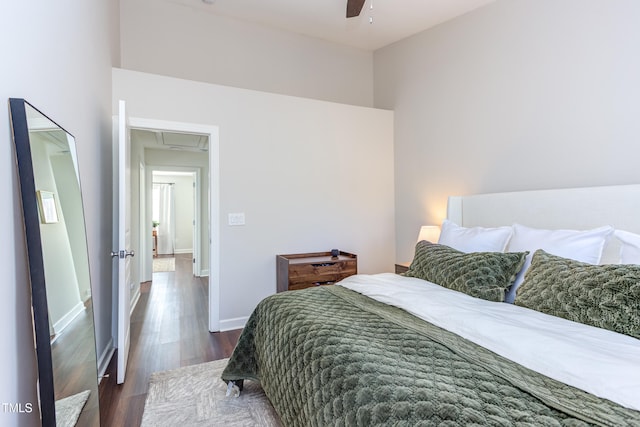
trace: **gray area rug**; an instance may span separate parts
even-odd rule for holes
[[[71,427],[76,426],[79,416],[90,395],[90,390],[86,390],[77,394],[55,401],[56,415],[56,427]]]
[[[259,384],[249,381],[244,381],[244,388],[239,397],[226,397],[227,385],[219,378],[227,363],[228,358],[210,362],[152,374],[150,380],[141,426],[145,427],[160,426],[223,426],[228,427],[281,426],[278,416]]]
[[[162,258],[153,258],[153,272],[166,272],[175,271],[175,257],[166,257]]]

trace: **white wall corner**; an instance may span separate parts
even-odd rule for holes
[[[75,306],[53,325],[53,329],[56,336],[59,336],[65,328],[71,324],[75,318],[85,310],[85,306],[82,302],[78,302]]]

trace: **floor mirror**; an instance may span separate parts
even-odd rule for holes
[[[11,98],[9,102],[13,137],[15,144],[23,211],[29,270],[38,372],[39,404],[43,426],[98,426],[100,421],[94,321],[85,224],[75,141],[72,135],[24,100]]]

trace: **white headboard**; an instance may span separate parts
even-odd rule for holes
[[[492,227],[508,225],[519,223],[530,227],[552,229],[589,229],[604,225],[610,225],[615,228],[640,234],[640,184],[628,185],[546,190],[486,194],[466,196],[449,196],[447,218],[459,225],[467,227],[477,226]]]

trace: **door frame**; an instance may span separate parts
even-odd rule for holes
[[[193,255],[194,259],[192,270],[194,276],[209,276],[209,270],[202,270],[202,252],[201,247],[202,217],[201,213],[202,203],[201,191],[202,183],[202,168],[194,166],[164,166],[148,164],[147,192],[152,195],[154,181],[153,177],[155,172],[177,172],[175,173],[187,172],[192,174],[194,184],[193,191],[193,205],[194,215],[192,227],[193,241]],[[147,211],[151,214],[151,206],[147,206]],[[148,204],[152,196],[145,200]],[[151,243],[148,238],[146,243]]]
[[[139,243],[138,252],[139,257],[138,262],[139,282],[145,282],[151,276],[150,265],[145,261],[151,254],[146,239],[145,227],[139,227],[138,234],[138,239]],[[146,182],[147,184],[146,169],[146,163],[140,160],[138,167],[139,186],[138,201],[139,207],[137,220],[138,224],[144,224],[147,219],[147,206],[146,201],[147,193]],[[140,293],[140,289],[138,285],[138,298]]]
[[[208,323],[210,332],[216,332],[220,330],[220,178],[219,143],[219,130],[218,126],[160,120],[133,117],[129,117],[129,129],[158,130],[181,133],[195,133],[207,135],[209,140],[208,156],[209,162],[209,278],[209,316]]]

